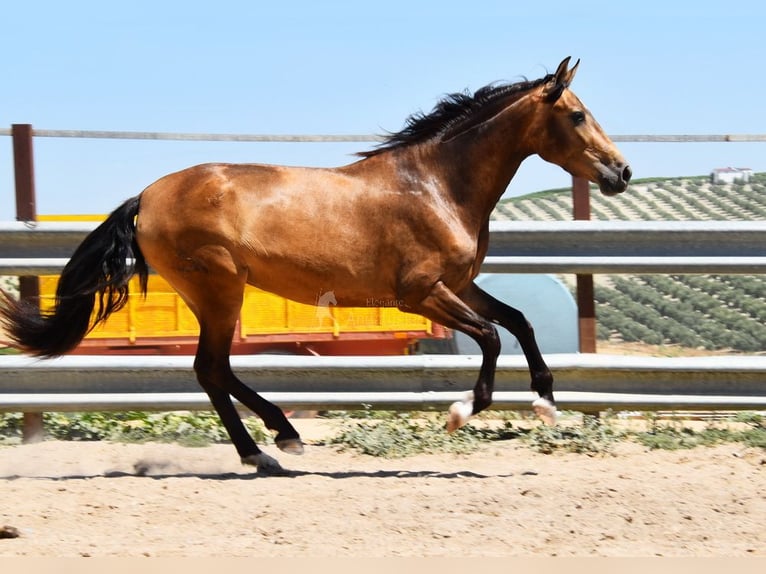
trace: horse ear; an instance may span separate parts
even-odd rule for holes
[[[557,82],[562,82],[565,78],[570,60],[571,60],[571,56],[567,56],[569,57],[564,58],[558,66],[556,71],[554,77]]]
[[[565,84],[567,88],[570,85],[575,75],[580,62],[579,58],[572,68],[565,72]],[[568,63],[569,58],[565,59]]]
[[[544,97],[547,102],[555,102],[560,97],[564,90],[569,86],[575,75],[580,62],[579,58],[571,69],[568,68],[571,57],[566,57],[559,65],[555,73],[551,75],[551,79],[545,84],[544,91]]]

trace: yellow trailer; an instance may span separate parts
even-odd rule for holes
[[[449,331],[419,315],[405,313],[394,307],[363,307],[345,308],[337,307],[332,292],[317,293],[317,305],[306,305],[248,286],[232,346],[232,353],[245,354],[268,352],[331,355],[374,354],[379,355],[404,354],[412,352],[420,339],[443,339],[449,337]],[[163,278],[150,274],[146,299],[141,294],[137,279],[131,280],[128,304],[88,335],[75,352],[80,353],[99,353],[182,354],[194,352],[199,331],[196,319],[184,302]],[[41,276],[40,281],[41,308],[51,307],[59,276]],[[101,221],[105,216],[39,216],[40,221]]]

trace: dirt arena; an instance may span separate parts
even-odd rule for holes
[[[290,556],[299,557],[454,556],[766,556],[766,452],[734,444],[688,451],[650,452],[635,444],[625,442],[612,457],[569,454],[539,455],[513,441],[493,444],[473,455],[427,455],[387,461],[310,444],[329,432],[336,422],[325,420],[296,420],[309,445],[303,457],[278,454],[280,461],[294,472],[289,477],[262,477],[241,466],[231,445],[187,449],[178,445],[54,442],[0,448],[0,525],[18,529],[20,537],[0,539],[0,556],[73,557]]]

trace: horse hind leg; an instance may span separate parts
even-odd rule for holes
[[[235,272],[225,258],[208,257],[195,273],[180,275],[170,273],[168,268],[164,275],[179,293],[197,318],[200,326],[200,334],[194,367],[198,382],[208,395],[243,463],[256,466],[260,472],[271,474],[281,474],[285,472],[277,461],[261,451],[245,427],[232,401],[232,396],[261,418],[268,429],[277,431],[275,442],[280,449],[291,454],[300,454],[303,450],[303,445],[298,434],[279,407],[264,399],[241,382],[232,371],[230,363],[230,349],[243,298],[245,286],[244,274]]]
[[[255,466],[260,473],[271,475],[283,475],[287,474],[277,460],[260,450],[241,421],[240,416],[227,392],[215,386],[204,383],[200,379],[200,384],[204,388],[238,452],[243,464]]]
[[[231,397],[235,398],[261,418],[268,429],[278,431],[274,441],[280,450],[292,454],[303,454],[303,445],[298,434],[280,409],[244,385],[231,370],[229,349],[236,322],[236,313],[234,319],[223,323],[219,314],[215,321],[202,318],[199,344],[194,366],[199,383],[205,390],[224,425],[243,463],[256,466],[260,472],[271,474],[284,474],[285,472],[276,460],[261,451],[244,426],[233,404]]]

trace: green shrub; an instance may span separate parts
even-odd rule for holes
[[[758,446],[758,441],[761,437],[757,427],[749,431],[739,431],[717,427],[712,423],[707,425],[704,429],[696,431],[683,425],[683,421],[674,421],[670,423],[661,423],[655,414],[651,413],[646,415],[650,425],[647,431],[633,433],[634,440],[651,449],[674,450],[695,448],[699,446],[710,446],[723,443],[740,442],[753,446]],[[760,420],[757,415],[749,420]],[[735,420],[740,421],[739,415]],[[761,444],[766,445],[766,440]],[[762,434],[766,437],[766,431]]]
[[[199,446],[215,443],[229,443],[229,438],[218,416],[211,412],[164,412],[160,413],[138,412],[113,413],[109,412],[93,412],[91,413],[44,413],[43,420],[46,436],[57,440],[90,441],[108,440],[120,442],[175,442],[188,446]],[[22,415],[17,414],[0,415],[0,437],[21,437]],[[257,442],[265,442],[270,436],[259,421],[249,417],[243,421]]]
[[[660,426],[649,431],[639,432],[634,435],[636,441],[653,450],[672,450],[689,449],[701,446],[711,446],[718,443],[730,441],[734,438],[729,430],[709,428],[699,431],[684,427],[677,428],[670,426]]]
[[[22,432],[23,416],[21,413],[8,413],[4,414],[0,414],[0,439],[12,437],[20,437]]]
[[[581,425],[558,425],[554,426],[542,425],[535,426],[523,439],[533,450],[545,454],[550,454],[558,451],[587,454],[591,455],[611,453],[617,442],[624,437],[624,433],[615,429],[611,422],[611,417],[598,418],[591,416],[584,416]]]
[[[766,449],[766,419],[761,415],[757,413],[747,412],[743,412],[738,414],[735,420],[745,423],[750,427],[740,432],[739,441],[750,447]]]
[[[698,431],[685,426],[683,421],[663,422],[654,413],[647,413],[648,429],[644,431],[621,431],[609,412],[602,418],[584,416],[580,422],[568,419],[558,426],[535,425],[531,429],[513,428],[513,413],[492,413],[479,417],[472,423],[451,434],[447,434],[442,413],[401,413],[367,410],[353,418],[340,411],[331,414],[335,418],[344,418],[339,432],[324,443],[338,448],[386,458],[398,458],[423,453],[444,453],[469,454],[494,441],[518,439],[534,451],[546,454],[566,452],[594,455],[611,453],[620,440],[633,440],[651,449],[674,450],[725,443],[740,443],[749,447],[766,449],[766,421],[761,414],[744,412],[733,420],[748,425],[745,430],[718,428],[712,424]],[[97,412],[93,413],[44,413],[46,437],[61,440],[86,441],[109,440],[119,442],[174,442],[187,446],[201,446],[213,443],[228,443],[229,439],[217,415],[211,412],[188,413],[184,412],[153,413],[141,412],[112,413]],[[17,442],[21,437],[23,417],[18,413],[0,414],[0,441]],[[258,443],[267,443],[272,439],[258,419],[248,418],[243,421]],[[488,416],[494,424],[484,425]]]
[[[766,449],[766,428],[760,427],[762,428],[754,428],[743,431],[740,434],[740,441],[749,447]]]
[[[398,413],[385,418],[366,418],[346,421],[339,433],[330,439],[327,444],[336,445],[341,450],[351,449],[363,454],[388,458],[398,458],[423,453],[449,453],[466,454],[475,451],[488,441],[515,438],[520,432],[512,429],[511,423],[506,421],[500,429],[483,429],[468,425],[451,434],[447,434],[441,413],[437,420],[433,414],[424,415],[422,412],[415,417],[409,413]]]

